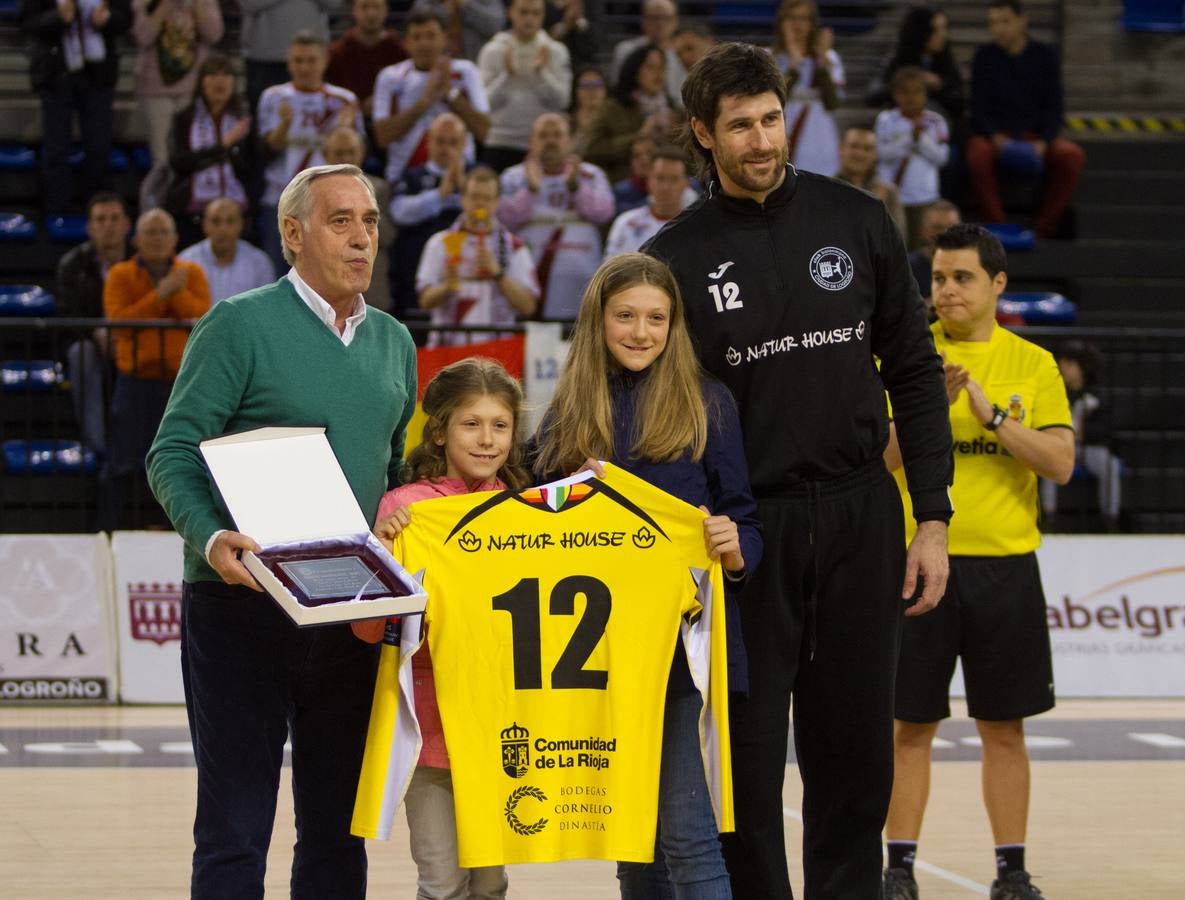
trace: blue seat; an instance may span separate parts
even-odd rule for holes
[[[1023,226],[1009,223],[985,224],[984,228],[997,236],[1005,250],[1023,252],[1032,250],[1035,244],[1035,236],[1032,230]]]
[[[47,229],[52,240],[61,242],[79,243],[87,239],[85,215],[68,215],[49,218],[47,225]]]
[[[1026,325],[1063,325],[1076,323],[1077,317],[1077,305],[1057,292],[1005,292],[999,299],[997,305],[997,313],[1021,317]]]
[[[1122,20],[1125,31],[1146,32],[1177,33],[1185,32],[1185,0],[1125,0]]]
[[[0,365],[0,386],[5,393],[25,392],[32,393],[43,393],[50,390],[61,382],[63,377],[60,364],[50,360],[41,360],[19,361],[9,360]]]
[[[129,168],[129,157],[121,148],[113,147],[110,153],[109,162],[110,171],[123,172]],[[83,165],[84,157],[84,152],[81,146],[75,145],[71,149],[68,155],[69,165],[73,168],[78,168]]]
[[[55,306],[54,296],[39,286],[25,284],[21,285],[0,285],[0,316],[30,316],[45,317],[53,315]]]
[[[130,158],[131,164],[140,171],[147,172],[152,169],[153,163],[152,156],[149,148],[145,145],[141,144],[135,146],[131,149]]]
[[[7,242],[30,242],[35,240],[37,235],[37,228],[35,223],[21,213],[0,212],[0,241]]]
[[[93,450],[83,447],[78,441],[62,440],[30,440],[16,439],[2,442],[5,468],[10,474],[66,472],[94,472],[97,467],[97,458]]]
[[[0,148],[0,170],[17,171],[33,170],[35,164],[36,154],[32,148],[14,144],[2,144]]]

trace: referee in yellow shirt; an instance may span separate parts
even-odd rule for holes
[[[1037,475],[1066,484],[1074,466],[1074,437],[1065,389],[1052,354],[996,325],[996,304],[1007,283],[1005,252],[997,238],[980,226],[960,223],[938,237],[933,260],[932,295],[938,319],[932,327],[936,348],[943,357],[953,439],[955,474],[952,496],[955,513],[949,530],[950,574],[944,601],[927,615],[905,620],[896,686],[895,777],[886,827],[888,854],[884,897],[888,900],[916,900],[919,892],[912,870],[929,790],[931,746],[940,720],[949,716],[949,682],[961,656],[968,708],[982,738],[983,794],[995,841],[997,872],[990,891],[991,900],[1024,900],[1041,896],[1025,869],[1024,848],[1030,790],[1029,764],[1024,742],[1023,719],[1054,707],[1052,662],[1044,598],[1035,552],[1039,544]],[[906,506],[906,528],[912,523],[895,432],[884,455],[898,479]]]

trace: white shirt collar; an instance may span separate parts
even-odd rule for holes
[[[358,328],[365,319],[368,310],[362,294],[356,295],[352,311],[346,320],[344,329],[339,333],[336,324],[337,314],[331,305],[320,296],[300,277],[295,268],[291,268],[287,277],[306,306],[339,337],[346,346],[350,345]]]

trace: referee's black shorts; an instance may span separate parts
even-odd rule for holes
[[[1002,557],[951,556],[947,592],[937,608],[921,616],[905,618],[896,685],[895,718],[916,723],[934,722],[950,716],[949,687],[957,659],[961,657],[969,716],[977,720],[1002,721],[1018,719],[1044,712],[1054,707],[1054,685],[1045,600],[1035,553]]]

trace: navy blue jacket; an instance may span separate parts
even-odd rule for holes
[[[622,370],[610,377],[614,419],[614,446],[610,462],[691,505],[707,507],[712,514],[728,516],[736,522],[747,572],[753,572],[761,560],[763,547],[760,525],[756,515],[756,503],[751,493],[737,409],[733,397],[721,383],[707,376],[702,379],[702,389],[709,416],[708,438],[704,454],[698,462],[687,454],[673,462],[654,462],[630,458],[630,449],[635,440],[634,423],[640,393],[646,381],[646,372],[637,374]],[[743,692],[748,690],[747,663],[736,600],[738,585],[726,579],[726,604],[730,691]],[[668,687],[672,691],[689,691],[694,689],[682,645],[679,641]],[[545,480],[561,476],[556,473],[537,473]]]
[[[989,137],[998,132],[1020,134],[1035,133],[1048,143],[1057,137],[1062,125],[1063,105],[1060,63],[1056,50],[1047,44],[1029,40],[1020,55],[1012,56],[995,44],[981,46],[975,53],[972,68],[971,99],[971,120],[973,134]]]

